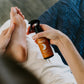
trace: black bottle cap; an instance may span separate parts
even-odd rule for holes
[[[38,20],[32,20],[28,23],[30,24],[30,28],[29,32],[31,32],[33,30],[37,33],[42,32],[43,31],[41,27],[40,26],[40,21]],[[34,24],[34,29],[33,27]]]

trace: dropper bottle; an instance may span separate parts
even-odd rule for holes
[[[36,42],[38,45],[42,54],[44,59],[47,59],[52,57],[53,56],[53,52],[50,46],[49,40],[47,38],[43,37],[42,37],[38,39],[37,38]],[[29,22],[30,26],[30,31],[32,31],[32,29],[37,33],[39,33],[43,31],[41,27],[40,26],[40,21],[38,20],[33,20]],[[33,27],[34,25],[34,29]]]

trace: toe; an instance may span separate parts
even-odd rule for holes
[[[14,8],[17,10],[17,14],[18,14],[24,19],[25,18],[20,9],[16,7]]]
[[[16,9],[13,7],[11,9],[10,16],[11,20],[17,13]]]

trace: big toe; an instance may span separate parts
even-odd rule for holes
[[[11,20],[17,13],[17,9],[16,11],[15,7],[13,7],[11,9],[10,16]]]

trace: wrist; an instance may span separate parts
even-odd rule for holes
[[[70,40],[69,37],[64,34],[60,36],[59,39],[58,43],[55,44],[58,46],[58,48],[64,46],[62,45],[66,45]]]

